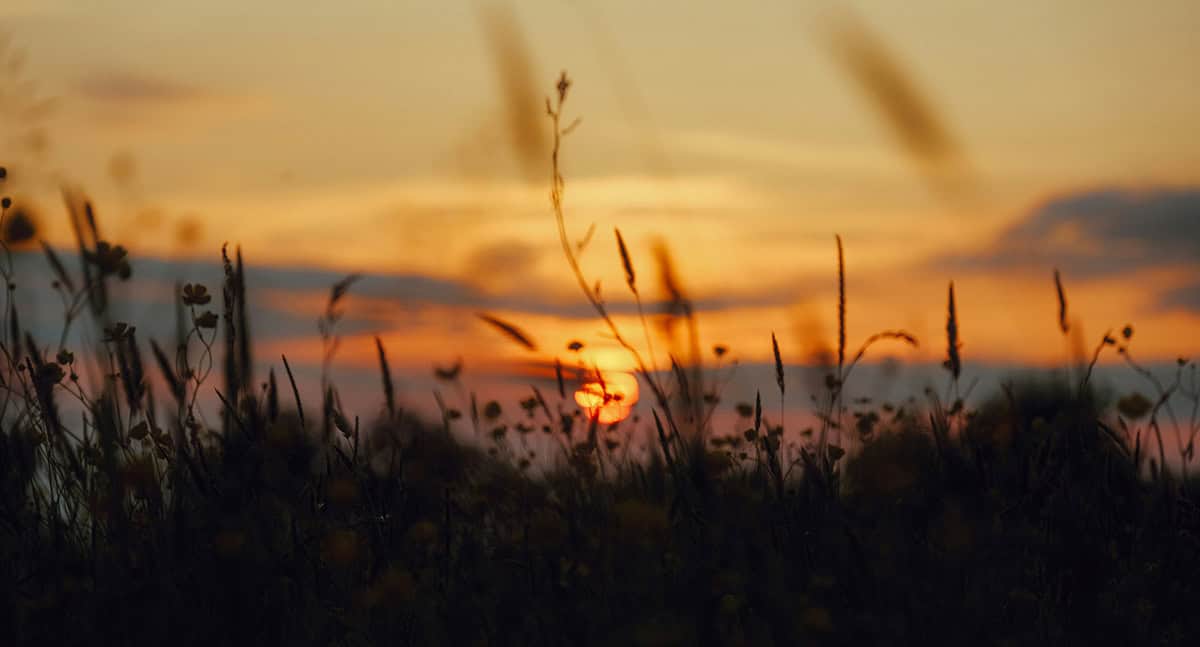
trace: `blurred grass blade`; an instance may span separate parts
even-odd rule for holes
[[[537,351],[537,346],[525,332],[516,326],[512,324],[485,313],[478,313],[477,315],[480,319],[489,324],[509,337],[510,339],[531,351]]]

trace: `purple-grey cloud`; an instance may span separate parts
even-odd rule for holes
[[[338,329],[345,334],[380,332],[397,326],[396,316],[430,307],[462,308],[465,317],[473,320],[475,311],[504,311],[578,319],[592,318],[597,315],[583,297],[566,301],[533,285],[523,284],[516,289],[497,294],[490,293],[465,280],[412,273],[364,273],[350,288],[351,297],[363,297],[396,305],[394,309],[349,308]],[[149,337],[168,338],[174,332],[174,287],[176,283],[201,283],[219,298],[223,272],[220,262],[200,260],[173,260],[151,257],[137,257],[132,260],[133,275],[129,282],[114,284],[116,317],[136,323]],[[266,299],[267,294],[304,296],[327,293],[330,287],[345,277],[345,273],[314,267],[256,265],[248,258],[246,277],[255,337],[263,341],[315,334],[315,316],[303,316],[286,306],[287,299]],[[792,303],[796,284],[788,282],[788,289],[765,287],[760,292],[698,297],[693,302],[697,313]],[[61,307],[49,290],[24,289],[19,296],[28,302],[22,316],[29,327],[49,340],[61,329]],[[43,276],[50,269],[40,251],[18,252],[18,276]],[[606,304],[611,314],[633,315],[638,312],[633,300],[614,294]],[[79,266],[78,256],[67,250],[56,251],[70,272]],[[648,312],[664,311],[669,303],[648,298],[645,306]]]
[[[1040,272],[1054,266],[1077,278],[1099,278],[1144,269],[1200,264],[1200,187],[1138,189],[1104,188],[1070,194],[1048,201],[1001,234],[985,249],[945,255],[931,261],[935,267],[971,271],[1014,270],[1025,269]]]
[[[1110,278],[1145,270],[1178,269],[1200,272],[1200,186],[1154,188],[1137,190],[1110,187],[1073,193],[1049,200],[1003,232],[985,248],[943,255],[930,260],[927,265],[936,271],[953,273],[990,272],[1029,272],[1048,275],[1052,268],[1059,268],[1069,279],[1085,281]],[[1163,285],[1156,304],[1160,309],[1200,313],[1200,283],[1187,285]]]
[[[1194,281],[1189,283],[1173,288],[1162,293],[1159,297],[1157,305],[1164,311],[1180,311],[1200,313],[1200,281]]]

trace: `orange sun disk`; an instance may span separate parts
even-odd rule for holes
[[[575,401],[586,413],[590,419],[594,417],[602,424],[613,424],[628,417],[639,396],[639,390],[636,377],[627,372],[602,373],[601,380],[585,383],[575,393]]]

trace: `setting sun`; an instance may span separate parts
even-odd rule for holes
[[[639,392],[637,379],[629,373],[615,372],[602,374],[602,380],[584,383],[574,396],[577,404],[584,409],[590,419],[595,418],[602,424],[613,424],[628,417],[634,404],[638,401]]]

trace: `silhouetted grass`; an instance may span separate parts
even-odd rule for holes
[[[321,406],[303,403],[286,357],[281,358],[293,398],[281,397],[273,368],[261,387],[250,373],[254,354],[241,254],[223,255],[220,315],[207,286],[186,283],[177,289],[178,340],[145,340],[129,322],[115,321],[108,286],[131,276],[126,250],[101,238],[90,204],[67,196],[81,266],[75,272],[46,244],[47,271],[66,308],[58,347],[43,347],[24,330],[9,287],[0,345],[0,633],[11,644],[789,645],[804,644],[1189,644],[1200,631],[1200,518],[1196,483],[1187,477],[1197,426],[1195,364],[1182,361],[1173,382],[1160,382],[1129,355],[1132,328],[1104,336],[1082,378],[1010,384],[972,409],[958,386],[970,359],[962,357],[953,283],[947,305],[947,391],[898,406],[843,399],[845,385],[870,346],[884,340],[917,345],[914,336],[894,329],[873,335],[846,362],[846,258],[837,238],[838,357],[815,401],[820,430],[784,430],[785,352],[771,335],[781,409],[778,421],[769,420],[760,401],[735,406],[745,432],[723,437],[708,425],[720,394],[703,380],[694,312],[663,250],[660,267],[672,312],[688,321],[688,359],[670,356],[672,372],[659,372],[628,248],[617,231],[618,258],[638,307],[647,347],[639,350],[583,274],[568,232],[561,169],[562,111],[571,84],[564,74],[547,109],[553,126],[552,207],[570,273],[615,339],[629,352],[652,399],[650,420],[639,422],[653,442],[631,453],[632,438],[581,414],[569,399],[570,372],[593,370],[606,404],[616,398],[598,369],[554,359],[559,399],[550,403],[537,388],[507,416],[501,403],[470,401],[469,421],[437,395],[442,419],[424,422],[399,406],[384,345],[376,339],[385,416],[365,421],[346,411],[327,371],[338,346],[339,307],[355,276],[334,285],[319,325],[324,346]],[[1156,388],[1151,397],[1126,395],[1112,409],[1090,383],[1091,368],[1109,345]],[[1166,470],[1161,415],[1189,431],[1178,476]],[[66,349],[69,329],[86,313],[105,339],[97,349]],[[532,353],[539,348],[516,324],[481,314],[484,321]],[[525,439],[533,434],[551,437],[555,455],[536,457]],[[435,370],[438,379],[457,388],[462,362]],[[1066,331],[1066,293],[1056,272],[1060,328]],[[1170,410],[1173,395],[1192,403],[1191,420]],[[218,400],[220,417],[206,420],[201,398]],[[98,370],[97,383],[78,378],[84,366]],[[10,287],[16,279],[9,259],[0,266]],[[468,421],[479,442],[455,435]],[[1144,449],[1151,433],[1157,442],[1157,460]]]

